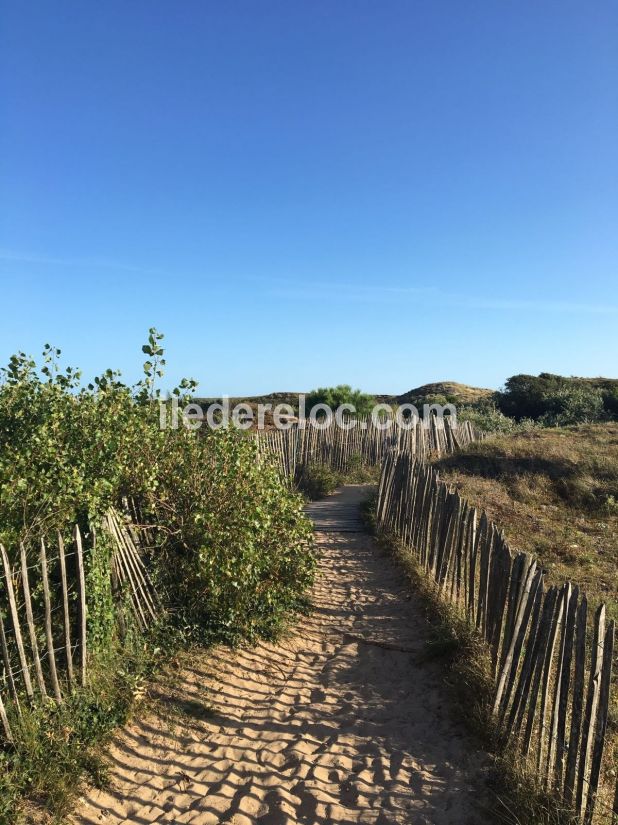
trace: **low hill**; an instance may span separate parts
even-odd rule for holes
[[[458,404],[472,404],[482,400],[491,398],[495,392],[490,389],[475,387],[452,381],[445,381],[422,385],[396,397],[397,403],[412,403],[416,405],[430,402],[430,400],[440,396],[446,399],[449,403]]]
[[[445,381],[423,385],[400,395],[389,393],[376,393],[372,395],[378,403],[398,404],[405,403],[413,403],[418,406],[427,403],[437,402],[459,404],[473,404],[482,400],[491,398],[495,394],[493,390],[475,387],[451,381]],[[283,403],[289,404],[297,410],[299,393],[283,392],[274,392],[268,394],[253,396],[230,397],[230,406],[243,402],[255,408],[260,404],[270,403],[274,406]],[[221,402],[221,397],[201,397],[193,400],[205,407],[212,403]]]

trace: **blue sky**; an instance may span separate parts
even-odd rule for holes
[[[0,39],[0,302],[0,362],[19,349],[36,354],[47,341],[61,347],[68,363],[81,366],[88,378],[112,365],[132,381],[138,377],[146,331],[153,324],[166,334],[170,387],[184,374],[199,379],[202,394],[251,394],[346,382],[374,392],[399,392],[429,381],[450,379],[494,388],[516,372],[618,375],[618,6],[613,2],[384,0],[251,1],[93,0],[2,0]]]

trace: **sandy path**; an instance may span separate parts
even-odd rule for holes
[[[110,750],[112,784],[108,791],[88,791],[71,821],[75,823],[191,823],[195,825],[222,823],[275,825],[345,823],[436,825],[479,825],[485,821],[475,809],[475,784],[485,760],[447,713],[438,666],[414,663],[423,645],[424,624],[398,570],[369,537],[359,532],[355,513],[362,490],[349,487],[314,508],[323,557],[314,595],[315,611],[279,644],[263,644],[233,652],[222,648],[206,653],[182,670],[177,695],[161,703],[161,710],[119,732]],[[170,705],[181,711],[170,718]],[[338,524],[344,531],[331,532]]]

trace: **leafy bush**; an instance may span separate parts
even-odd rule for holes
[[[302,607],[304,592],[312,580],[315,562],[310,541],[311,529],[302,509],[302,497],[285,488],[275,468],[258,462],[255,441],[234,428],[196,433],[181,425],[178,429],[160,429],[157,381],[164,371],[162,336],[153,329],[145,348],[144,378],[132,388],[122,384],[119,373],[109,370],[86,387],[81,387],[79,370],[58,368],[59,351],[46,346],[41,368],[22,353],[12,357],[0,380],[0,539],[14,559],[21,540],[34,555],[39,536],[67,532],[77,522],[84,531],[99,526],[109,506],[118,506],[126,496],[135,498],[160,539],[151,555],[155,577],[171,608],[167,625],[157,629],[168,643],[180,634],[203,640],[275,633],[288,611]],[[0,757],[0,823],[14,821],[16,800],[24,793],[35,794],[54,811],[61,811],[65,797],[89,759],[89,744],[123,719],[135,693],[134,688],[163,642],[150,645],[140,636],[136,651],[129,650],[132,634],[122,646],[118,641],[110,584],[110,548],[101,529],[95,550],[87,554],[88,625],[91,681],[87,690],[76,695],[59,710],[44,708],[28,714],[15,749],[8,758]],[[186,379],[173,393],[191,392],[195,383]]]
[[[299,483],[299,487],[306,495],[309,499],[314,500],[318,499],[332,492],[343,483],[344,477],[329,466],[325,464],[314,463],[307,466],[304,471]]]
[[[158,487],[147,498],[155,521],[164,523],[171,536],[163,545],[158,559],[161,578],[179,610],[189,621],[210,632],[230,638],[239,634],[268,633],[274,631],[287,610],[299,608],[302,595],[311,582],[315,562],[309,546],[311,528],[303,513],[302,497],[284,488],[276,467],[258,463],[255,442],[232,428],[221,428],[196,438],[180,432],[168,431],[160,457],[153,455],[159,470]]]
[[[536,424],[530,419],[523,419],[519,422],[500,411],[491,401],[487,402],[483,401],[473,405],[462,406],[457,409],[457,419],[461,421],[467,420],[474,424],[477,428],[485,432],[505,434],[517,432],[533,428]]]
[[[162,374],[163,356],[160,334],[151,329],[143,380],[134,389],[121,384],[118,374],[109,371],[86,389],[78,388],[78,371],[58,372],[55,362],[57,352],[47,347],[42,371],[23,355],[15,356],[5,371],[0,393],[0,539],[12,551],[23,541],[34,544],[39,535],[53,534],[73,523],[97,525],[108,508],[128,496],[136,497],[151,520],[160,527],[161,547],[153,559],[185,619],[219,633],[269,630],[309,583],[313,562],[308,544],[309,526],[302,512],[301,499],[283,486],[274,467],[258,464],[254,441],[232,427],[197,435],[184,427],[160,429],[155,379]],[[104,618],[91,611],[93,630]],[[99,576],[107,581],[109,573],[104,564]]]
[[[375,400],[371,395],[363,393],[359,390],[353,390],[350,385],[337,385],[339,386],[328,388],[319,388],[312,391],[308,394],[306,401],[307,413],[314,406],[318,404],[325,404],[334,411],[343,404],[353,405],[355,411],[358,416],[365,416],[370,414],[375,404]]]
[[[611,418],[618,419],[618,386],[605,389],[603,392],[603,402],[606,415]]]
[[[364,463],[361,454],[357,453],[353,453],[348,460],[347,467],[344,477],[345,483],[354,484],[377,484],[379,481],[381,467],[378,465],[371,465]]]
[[[545,425],[560,426],[578,423],[589,423],[613,417],[618,413],[618,387],[613,379],[593,379],[571,378],[541,372],[540,376],[520,375],[513,376],[506,381],[504,390],[496,394],[496,402],[501,412],[518,420],[528,418],[541,421]]]
[[[542,423],[551,426],[564,426],[581,423],[590,423],[602,420],[604,408],[602,393],[598,390],[576,385],[566,385],[556,390],[546,398],[547,411],[540,419]]]

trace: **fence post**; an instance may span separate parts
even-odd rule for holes
[[[58,679],[56,665],[53,638],[51,614],[51,605],[49,583],[47,561],[45,543],[42,537],[40,555],[45,615],[45,628],[51,680],[55,699],[59,704],[62,700],[62,696]]]
[[[12,580],[12,574],[5,548],[0,544],[0,554],[2,558],[5,581],[12,623],[17,645],[20,667],[25,689],[28,699],[32,701],[34,693],[24,647],[14,590]]]
[[[87,614],[86,591],[82,539],[78,525],[75,525],[74,532],[74,536],[76,549],[77,569],[78,574],[77,581],[79,608],[80,677],[80,683],[83,688],[87,682]]]

